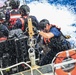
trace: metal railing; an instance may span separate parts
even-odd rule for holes
[[[51,65],[52,66],[52,70],[54,75],[57,75],[55,74],[55,68],[63,66],[63,65],[72,64],[72,63],[76,63],[76,59],[73,59],[66,62],[61,62],[61,63],[58,63],[56,64],[54,63],[54,61],[58,55],[59,54],[63,52],[60,52],[56,54],[56,56],[53,58],[53,60],[52,60],[52,65]],[[74,50],[76,51],[76,48],[73,49],[70,49],[69,51]],[[68,50],[67,51],[68,51]]]
[[[21,62],[19,63],[18,63],[14,65],[10,66],[6,68],[0,68],[1,75],[5,75],[3,73],[4,70],[10,69],[19,65],[23,64],[27,65],[30,69],[31,71],[31,75],[33,75],[33,71],[31,66],[25,62]]]

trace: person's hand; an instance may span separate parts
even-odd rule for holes
[[[34,30],[35,34],[39,34],[40,30],[37,30],[35,27]]]
[[[40,33],[40,30],[37,30],[37,33]]]
[[[39,34],[40,32],[40,30],[36,30],[35,33],[35,34]]]

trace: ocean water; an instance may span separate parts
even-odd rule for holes
[[[51,24],[55,24],[59,26],[60,28],[61,26],[61,30],[62,30],[64,34],[72,35],[70,36],[75,37],[76,29],[76,13],[75,9],[76,5],[76,1],[74,0],[26,0],[26,4],[28,4],[30,8],[31,12],[30,13],[31,15],[35,15],[39,21],[44,18],[48,19],[49,20]]]

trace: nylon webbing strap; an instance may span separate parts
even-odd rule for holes
[[[31,18],[28,18],[28,30],[29,36],[31,39],[34,34],[33,29],[32,22]]]
[[[22,23],[22,28],[21,28],[24,32],[24,20],[25,19],[21,18],[20,19]]]

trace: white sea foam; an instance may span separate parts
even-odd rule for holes
[[[31,10],[30,14],[35,15],[39,21],[40,21],[40,20],[45,18],[49,20],[51,24],[55,24],[59,26],[60,28],[61,26],[61,29],[64,34],[68,34],[73,35],[71,34],[69,33],[73,33],[74,30],[76,30],[76,28],[69,25],[75,24],[73,23],[76,23],[76,16],[68,5],[66,8],[66,6],[58,5],[52,5],[54,4],[51,5],[48,3],[32,2],[29,4],[28,4]]]

